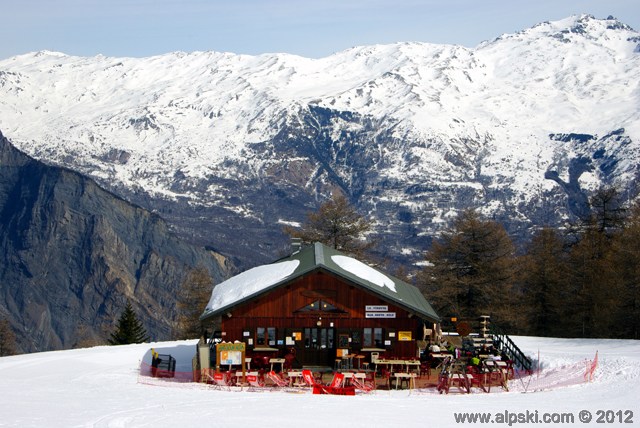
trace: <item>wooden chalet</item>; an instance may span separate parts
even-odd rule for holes
[[[248,270],[216,286],[201,320],[206,323],[219,318],[223,340],[228,342],[241,341],[245,343],[247,357],[262,355],[273,357],[294,353],[297,365],[335,367],[336,360],[349,355],[360,354],[369,360],[372,352],[403,358],[417,357],[419,346],[424,346],[425,332],[439,322],[439,317],[417,288],[320,243],[315,243],[273,263]]]

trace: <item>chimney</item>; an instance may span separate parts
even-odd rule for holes
[[[291,246],[292,254],[294,254],[300,251],[302,246],[302,239],[300,238],[291,238]]]

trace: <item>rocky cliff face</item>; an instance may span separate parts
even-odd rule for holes
[[[204,266],[218,283],[224,276],[223,268],[216,260],[214,254],[179,241],[160,217],[125,201],[102,189],[94,181],[68,169],[44,165],[17,150],[0,133],[0,315],[6,315],[16,333],[20,350],[26,352],[70,348],[82,342],[91,343],[109,335],[128,298],[153,340],[169,339],[176,314],[176,293],[187,272],[197,266]]]

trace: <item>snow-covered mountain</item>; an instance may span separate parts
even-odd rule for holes
[[[619,186],[632,199],[638,194],[640,155],[640,34],[612,17],[603,20],[585,15],[540,24],[521,33],[505,35],[472,49],[459,46],[410,43],[356,47],[318,60],[283,54],[252,56],[213,52],[175,53],[147,58],[74,57],[52,52],[32,53],[0,61],[0,130],[19,148],[36,158],[80,171],[135,202],[160,212],[185,234],[239,256],[245,262],[273,253],[273,246],[284,240],[280,230],[283,223],[298,222],[335,188],[349,195],[356,206],[377,222],[377,232],[387,257],[418,255],[432,234],[458,210],[473,206],[506,224],[517,235],[532,225],[556,223],[579,213],[585,194],[603,184]]]

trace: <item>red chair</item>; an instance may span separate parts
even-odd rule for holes
[[[265,385],[264,379],[259,372],[248,372],[246,378],[249,385],[248,391],[259,391],[264,389]]]
[[[337,372],[336,371],[332,380],[328,386],[332,388],[338,388],[343,386],[345,377],[343,373]]]
[[[314,378],[313,374],[310,370],[306,369],[301,371],[303,372],[302,373],[303,379],[307,385],[308,386],[312,387],[316,385],[317,383],[316,379]]]
[[[252,359],[252,367],[255,369],[268,369],[269,367],[269,357],[263,356],[254,356]]]
[[[312,386],[313,390],[313,394],[322,394],[345,395],[355,395],[355,385],[344,386],[345,377],[343,373],[335,372],[331,383],[327,385],[317,382],[310,370],[303,370],[302,372],[303,378],[308,385]]]
[[[284,388],[289,386],[289,382],[288,381],[284,379],[274,371],[273,370],[267,373],[268,380],[269,379],[273,382],[276,387]]]
[[[360,390],[365,393],[369,393],[375,390],[375,380],[374,382],[370,382],[365,379],[366,380],[361,380],[355,376],[351,378],[352,385],[357,389]]]
[[[425,362],[421,362],[420,367],[419,377],[422,377],[424,374],[428,377],[432,376],[431,375],[431,362],[429,361],[423,361]]]
[[[391,373],[387,368],[383,367],[381,369],[381,374],[380,376],[383,380],[388,389],[391,390]]]
[[[487,380],[487,373],[477,366],[467,366],[466,373],[471,376],[469,379],[469,389],[476,387],[480,388],[485,392],[490,392],[490,384]]]
[[[216,389],[223,389],[230,390],[230,387],[236,385],[233,379],[232,372],[216,372],[212,374],[214,375],[208,374],[209,379]]]

